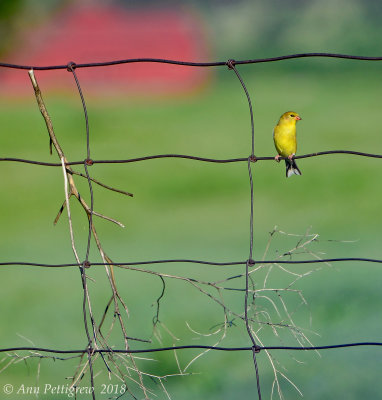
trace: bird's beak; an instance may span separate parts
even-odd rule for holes
[[[295,117],[296,121],[301,120],[303,119],[299,116],[297,116]]]

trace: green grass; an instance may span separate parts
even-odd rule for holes
[[[218,165],[178,159],[163,159],[132,164],[95,165],[89,169],[92,176],[108,184],[135,193],[132,199],[94,186],[95,210],[120,220],[127,226],[123,229],[95,217],[95,223],[105,250],[116,262],[180,257],[222,261],[247,259],[249,248],[249,184],[246,163]],[[341,155],[298,160],[303,176],[285,179],[284,165],[273,162],[259,162],[253,166],[255,205],[255,258],[262,257],[269,235],[275,225],[288,233],[303,233],[308,229],[320,235],[320,240],[310,246],[313,251],[325,252],[328,257],[355,256],[380,257],[380,160]],[[99,97],[87,99],[90,124],[91,158],[96,159],[118,159],[165,153],[179,153],[215,158],[246,157],[250,154],[250,130],[248,105],[238,82],[229,70],[209,87],[189,97],[154,99],[125,96],[113,101]],[[239,68],[252,96],[255,119],[255,155],[275,155],[271,132],[279,116],[288,109],[295,109],[304,117],[298,127],[299,154],[325,150],[348,149],[382,154],[379,76],[366,66],[362,71],[306,74],[256,66]],[[3,328],[0,333],[1,347],[30,345],[21,335],[39,346],[55,348],[83,348],[86,342],[81,311],[82,294],[79,272],[75,269],[45,269],[16,266],[2,267],[1,294]],[[74,262],[65,214],[56,227],[51,223],[64,199],[62,169],[1,162],[2,194],[0,198],[0,241],[1,261]],[[379,339],[380,325],[379,317],[381,284],[378,264],[341,263],[326,266],[296,283],[294,288],[302,290],[310,307],[298,308],[298,299],[292,295],[285,297],[297,324],[320,335],[306,333],[315,345]],[[313,352],[297,354],[274,352],[287,374],[309,399],[345,397],[352,400],[360,397],[377,398],[380,388],[376,349],[359,348],[321,352],[321,358]],[[175,399],[251,397],[255,392],[254,372],[250,354],[210,352],[193,365],[189,371],[201,374],[169,380],[167,388]],[[223,321],[222,309],[185,282],[168,280],[160,318],[181,341],[174,341],[162,328],[163,344],[215,343],[210,339],[202,340],[188,330],[185,321],[196,331],[210,333],[210,327]],[[1,100],[0,156],[57,161],[48,154],[48,135],[32,94],[20,102]],[[116,273],[119,289],[129,308],[128,335],[150,339],[156,300],[163,289],[159,278],[119,269]],[[81,160],[86,156],[85,126],[79,99],[45,95],[57,136],[69,160]],[[207,280],[219,280],[242,271],[242,267],[205,267],[183,264],[151,266],[152,270]],[[89,283],[95,317],[100,319],[110,293],[103,267],[92,267],[88,273],[97,283]],[[35,384],[37,360],[12,366],[0,374],[0,384]],[[65,383],[65,377],[73,374],[75,362],[41,361],[40,383]],[[152,356],[161,362],[141,361],[139,366],[154,374],[177,373],[173,353]],[[78,205],[72,201],[76,241],[82,258],[85,252],[87,237],[87,221]],[[229,330],[223,346],[247,346],[249,342],[244,326],[237,321]],[[273,372],[264,353],[258,356],[264,398],[269,398]],[[267,257],[272,258],[294,246],[296,239],[277,235]],[[275,268],[270,276],[269,285],[286,286],[295,278]],[[224,295],[228,305],[238,313],[243,309],[243,292],[230,292]],[[269,328],[261,335],[265,344],[280,343]],[[89,201],[87,181],[76,178],[81,194]],[[177,353],[183,367],[196,352],[186,351]],[[280,331],[282,343],[295,345],[296,341],[287,331]],[[296,398],[296,392],[281,379],[286,398]],[[97,383],[108,383],[104,365],[98,362],[95,369],[103,371]],[[253,276],[259,288],[263,282],[264,271]],[[311,267],[290,266],[293,272],[307,272]],[[123,347],[120,335],[111,336],[116,347]],[[258,299],[258,305],[273,310],[266,300]],[[160,388],[152,384],[160,398],[164,398]],[[92,242],[92,259],[99,261]],[[244,287],[241,280],[231,286]],[[353,243],[344,243],[340,240],[357,240]],[[293,357],[306,363],[301,366]]]

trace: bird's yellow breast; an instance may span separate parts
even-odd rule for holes
[[[296,136],[296,128],[295,124],[279,124],[275,126],[273,134],[275,146],[278,154],[284,157],[287,157],[293,154],[296,154],[297,149]]]

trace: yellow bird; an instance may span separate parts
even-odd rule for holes
[[[288,111],[283,114],[280,118],[276,126],[274,127],[273,134],[274,143],[278,154],[275,158],[276,161],[279,162],[281,157],[288,157],[285,159],[286,169],[286,176],[287,178],[294,174],[301,175],[301,172],[297,166],[295,161],[293,158],[295,155],[297,150],[296,133],[296,122],[302,119],[297,113],[292,111]]]

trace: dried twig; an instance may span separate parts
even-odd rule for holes
[[[77,262],[81,270],[84,290],[84,301],[86,301],[92,326],[92,339],[88,333],[89,348],[98,349],[97,341],[102,340],[104,345],[108,345],[100,333],[100,327],[96,326],[94,319],[88,290],[86,282],[87,278],[84,271],[85,265],[82,264],[76,249],[70,211],[70,199],[73,195],[78,200],[90,221],[89,228],[92,235],[95,241],[105,266],[112,290],[112,295],[100,324],[102,325],[111,301],[114,301],[114,314],[117,315],[124,338],[126,351],[129,349],[127,332],[119,309],[119,301],[128,315],[128,308],[119,294],[117,287],[113,268],[114,264],[111,259],[107,256],[103,249],[94,225],[91,221],[92,214],[117,224],[122,227],[125,225],[114,219],[103,215],[92,210],[80,194],[73,179],[73,175],[78,175],[106,188],[132,197],[132,194],[121,190],[115,189],[100,182],[89,176],[77,172],[72,169],[67,160],[55,134],[52,122],[44,102],[41,92],[34,74],[33,70],[29,70],[29,74],[40,111],[45,121],[50,139],[50,148],[54,146],[61,162],[64,175],[65,187],[65,201],[61,207],[55,219],[56,224],[66,206],[68,214],[69,229],[73,251]],[[81,369],[78,370],[71,385],[75,385],[81,379],[88,367],[92,370],[92,366],[91,359],[93,355],[92,350],[90,350],[88,360]],[[131,362],[140,379],[140,385],[147,399],[146,390],[142,380],[142,375],[135,363],[134,358],[130,355]],[[87,323],[85,305],[84,303],[84,316],[85,328],[87,332]],[[104,360],[109,372],[110,368]],[[93,379],[93,372],[90,377]],[[90,161],[86,161],[91,165]]]

